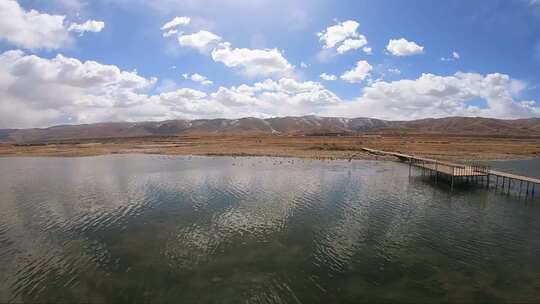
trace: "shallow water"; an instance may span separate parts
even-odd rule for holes
[[[271,158],[224,158],[118,155],[84,158],[0,158],[0,302],[100,302],[249,303],[498,302],[540,302],[540,202],[524,200],[481,189],[457,189],[452,193],[443,185],[436,186],[420,177],[408,178],[408,166],[399,163],[364,161],[318,161]]]
[[[534,158],[536,159],[519,160],[497,161],[491,161],[486,163],[493,169],[516,174],[540,179],[540,158]]]

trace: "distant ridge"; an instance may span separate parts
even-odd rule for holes
[[[392,121],[368,118],[352,118],[304,116],[302,117],[283,117],[263,119],[256,118],[226,119],[172,120],[157,122],[127,122],[101,123],[77,125],[64,125],[38,129],[0,129],[0,142],[9,143],[41,142],[56,141],[72,139],[92,139],[138,137],[155,136],[174,136],[196,134],[271,134],[294,135],[350,135],[362,133],[432,133],[463,135],[536,136],[540,136],[540,118],[506,120],[476,117],[453,117],[434,119],[425,119],[410,121]]]

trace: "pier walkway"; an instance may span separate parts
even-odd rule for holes
[[[428,174],[434,177],[436,182],[440,180],[446,180],[450,182],[452,190],[455,182],[463,182],[472,183],[483,185],[487,188],[493,188],[498,189],[509,194],[511,191],[516,193],[520,196],[524,194],[525,197],[534,197],[536,184],[540,184],[539,179],[499,171],[491,170],[489,166],[480,163],[462,164],[425,158],[396,152],[391,152],[367,148],[361,149],[372,154],[394,156],[405,162],[409,163],[409,176],[411,173],[411,168],[414,167],[421,169],[423,175]]]

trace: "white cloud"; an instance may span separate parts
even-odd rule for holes
[[[179,31],[175,29],[171,30],[169,30],[163,33],[162,36],[165,38],[175,35],[179,33]]]
[[[34,10],[26,11],[15,0],[4,0],[0,2],[0,37],[5,40],[15,45],[27,48],[36,49],[40,48],[51,49],[59,48],[70,43],[70,36],[64,25],[65,16],[59,15],[51,15],[39,12]]]
[[[186,16],[180,16],[182,17],[177,16],[170,21],[164,24],[161,28],[163,32],[162,36],[165,38],[175,35],[182,35],[182,32],[178,31],[178,27],[190,24],[191,22],[191,18]]]
[[[390,68],[389,67],[388,72],[395,75],[400,75],[401,73],[401,71],[399,69],[395,68]]]
[[[181,35],[178,37],[178,41],[181,46],[194,48],[202,52],[207,51],[211,46],[217,44],[221,39],[221,37],[209,31],[202,30],[193,34],[185,35]]]
[[[157,117],[163,116],[167,116],[170,118],[193,118],[212,117],[222,115],[224,112],[224,107],[207,99],[207,94],[197,90],[186,88],[181,88],[174,91],[162,93],[158,95],[154,95],[147,98],[146,103],[150,105],[158,105],[158,112],[155,112]]]
[[[238,68],[245,74],[252,77],[257,76],[288,75],[293,70],[293,66],[285,59],[280,51],[276,49],[258,49],[236,48],[231,48],[230,43],[222,43],[220,46],[213,50],[211,54],[214,61],[224,63],[227,67]]]
[[[278,81],[270,80],[255,83],[251,86],[245,85],[229,88],[221,87],[210,95],[200,91],[186,88],[177,88],[174,83],[162,81],[161,90],[173,90],[159,94],[147,94],[148,90],[154,86],[156,80],[142,77],[133,72],[126,72],[113,65],[106,65],[92,61],[83,62],[60,55],[50,59],[25,54],[21,51],[8,51],[0,55],[0,128],[15,127],[39,127],[67,123],[88,123],[104,121],[134,121],[176,119],[215,118],[221,117],[234,118],[249,116],[265,117],[280,115],[300,115],[305,113],[320,112],[322,108],[338,103],[340,99],[317,82],[299,82],[293,79],[283,78]],[[194,74],[185,76],[196,81],[204,81],[204,76]]]
[[[52,59],[46,59],[33,55],[26,55],[21,51],[7,51],[1,55],[5,62],[8,66],[13,76],[22,76],[37,83],[40,82],[46,82],[52,84],[59,83],[65,85],[87,89],[110,87],[133,89],[141,88],[149,85],[152,82],[140,76],[133,72],[122,71],[117,67],[113,65],[106,65],[93,61],[82,62],[76,59],[66,57],[60,54]],[[31,86],[36,84],[29,82],[27,85]],[[8,58],[14,62],[6,62]]]
[[[197,73],[195,73],[191,75],[190,79],[195,82],[201,83],[203,85],[210,85],[214,83],[205,76],[201,75]]]
[[[86,32],[101,32],[105,26],[105,24],[103,21],[89,20],[85,22],[80,24],[76,23],[71,24],[68,28],[68,31],[73,31],[78,33],[82,35]]]
[[[305,68],[304,69],[309,67],[309,65],[304,62],[301,62],[300,65],[301,68]]]
[[[415,42],[409,41],[404,38],[398,39],[391,39],[387,45],[387,49],[392,55],[397,56],[408,56],[420,54],[424,53],[424,47],[419,45]]]
[[[337,80],[337,77],[336,76],[332,74],[322,73],[321,75],[320,73],[320,78],[327,81],[333,81]]]
[[[144,93],[155,85],[156,80],[142,77],[133,72],[126,72],[113,65],[105,65],[91,61],[84,62],[60,55],[50,59],[25,54],[21,51],[10,51],[0,54],[0,128],[5,126],[18,127],[43,126],[66,123],[87,123],[105,121],[131,121],[160,120],[180,118],[218,117],[226,115],[224,107],[207,98],[206,93],[186,88],[175,89],[176,85],[164,83],[171,91],[155,95],[148,95]]]
[[[441,61],[452,61],[459,60],[460,58],[460,54],[458,52],[454,51],[452,52],[452,56],[447,58],[442,56]]]
[[[109,119],[107,109],[130,107],[144,99],[142,95],[135,92],[154,85],[155,80],[142,77],[133,72],[126,72],[113,65],[105,65],[92,61],[81,62],[79,60],[58,55],[51,59],[42,58],[34,55],[27,55],[20,50],[3,52],[0,56],[0,121],[6,125],[20,126],[45,125],[56,123],[64,123],[71,119],[75,122],[100,121]]]
[[[358,49],[363,47],[367,44],[367,40],[365,38],[362,38],[358,39],[346,39],[337,49],[337,53],[342,54],[350,50]]]
[[[531,117],[540,115],[540,109],[531,101],[516,101],[516,92],[524,89],[523,83],[517,83],[507,75],[497,73],[484,75],[473,73],[457,73],[450,76],[439,76],[431,74],[424,74],[416,80],[402,80],[391,82],[377,82],[363,89],[363,94],[355,101],[344,103],[337,107],[331,109],[327,114],[351,116],[367,116],[391,119],[401,119],[406,120],[430,117],[465,116],[479,116],[503,118]],[[487,108],[479,107],[469,103],[474,100],[486,100]]]
[[[170,21],[164,24],[161,28],[162,31],[170,30],[182,25],[187,25],[191,22],[191,18],[184,16],[180,16],[182,17],[177,16]]]
[[[244,74],[250,77],[265,76],[286,76],[291,74],[294,70],[294,66],[290,64],[280,51],[276,48],[270,49],[233,48],[229,42],[222,42],[222,37],[206,30],[202,30],[192,34],[180,34],[178,37],[178,42],[181,46],[194,48],[198,50],[202,53],[208,53],[211,49],[211,56],[214,61],[223,63],[227,67],[239,69]],[[301,66],[304,68],[308,66],[302,62]]]
[[[216,102],[228,108],[231,113],[236,113],[236,117],[254,116],[259,117],[284,116],[287,115],[302,115],[321,112],[324,108],[338,104],[341,100],[333,93],[323,87],[320,83],[308,81],[306,82],[301,82],[288,78],[283,78],[278,81],[268,80],[256,83],[252,86],[244,85],[237,87],[228,88],[220,87],[216,93],[211,94],[211,99]]]
[[[371,55],[372,53],[372,48],[370,47],[363,47],[364,54],[365,52],[367,55]]]
[[[366,79],[369,75],[372,69],[372,66],[366,61],[362,60],[357,62],[356,67],[351,70],[347,71],[339,77],[342,79],[348,82],[353,83],[360,83]]]
[[[11,44],[28,49],[57,49],[69,46],[72,42],[72,38],[69,33],[69,26],[64,15],[53,15],[39,12],[35,10],[25,10],[16,0],[0,0],[0,39],[4,40]],[[82,24],[72,24],[74,32],[77,29],[81,34],[83,29],[93,31],[99,29],[102,24],[98,21],[91,20]]]
[[[361,48],[367,46],[367,38],[363,35],[358,33],[357,30],[359,26],[358,22],[352,20],[348,20],[329,27],[321,32],[317,33],[318,38],[323,44],[323,48],[327,49],[336,48],[337,53],[342,54],[348,51]]]
[[[324,48],[333,48],[339,43],[350,37],[358,37],[357,28],[359,27],[359,23],[355,21],[349,20],[332,26],[328,27],[325,31],[317,33],[320,41],[324,43]]]
[[[356,100],[344,101],[318,82],[307,81],[303,82],[288,78],[261,81],[253,84],[227,88],[221,87],[210,94],[197,90],[177,87],[174,83],[161,82],[162,94],[151,94],[157,80],[143,77],[133,72],[123,71],[117,67],[92,61],[83,62],[60,55],[49,59],[27,54],[19,50],[0,53],[0,128],[23,127],[37,127],[68,123],[87,123],[105,121],[130,121],[208,118],[270,117],[275,116],[316,114],[352,117],[365,116],[392,119],[408,119],[451,116],[481,116],[505,118],[540,116],[540,110],[534,102],[518,100],[519,96],[527,87],[527,83],[502,74],[457,73],[447,76],[424,74],[417,79],[388,82],[378,81],[364,88],[362,94]],[[369,63],[358,62],[356,70],[365,71],[354,76],[353,81],[368,77]],[[475,106],[471,101],[486,100],[487,107]],[[188,79],[203,80],[203,76],[186,75]]]

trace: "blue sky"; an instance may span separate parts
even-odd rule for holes
[[[133,0],[53,0],[0,0],[0,5],[5,15],[0,18],[0,127],[40,127],[66,123],[256,116],[310,115],[355,117],[366,116],[390,119],[408,119],[451,116],[482,116],[504,118],[537,117],[540,113],[536,103],[540,98],[540,2],[535,0],[443,1],[303,1]],[[162,31],[163,26],[176,17],[186,18],[183,23]],[[209,42],[201,40],[201,32],[215,38]],[[352,47],[341,50],[349,42]]]

